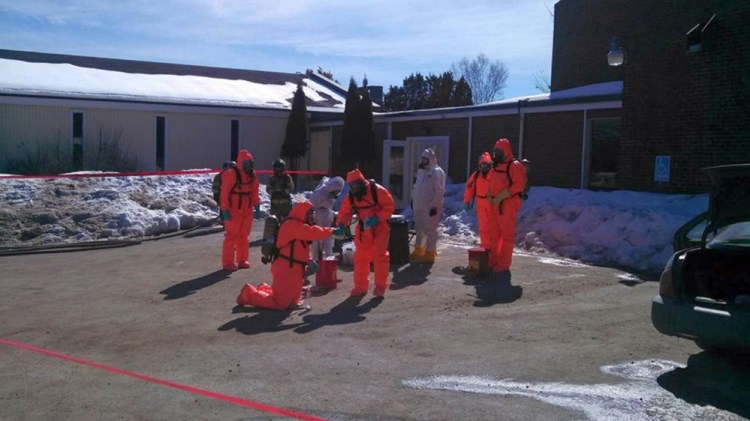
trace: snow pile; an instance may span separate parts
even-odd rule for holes
[[[218,207],[212,198],[211,189],[212,174],[193,174],[189,175],[36,179],[12,179],[0,180],[0,247],[12,247],[135,238],[162,234],[213,223],[218,215]],[[534,186],[519,215],[516,232],[516,242],[520,248],[534,253],[558,255],[591,264],[620,266],[643,272],[658,273],[671,254],[672,236],[677,228],[707,208],[708,195],[671,195],[626,191],[602,192]],[[445,207],[440,226],[440,247],[469,247],[478,243],[475,212],[463,210],[463,184],[446,185]],[[268,216],[269,198],[261,184],[261,206],[255,217],[260,219]],[[306,200],[312,193],[308,191],[293,194],[294,201]],[[407,208],[403,214],[409,217],[411,213]]]

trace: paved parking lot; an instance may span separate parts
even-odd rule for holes
[[[527,388],[545,382],[577,385],[619,383],[603,366],[667,360],[682,365],[701,351],[689,342],[661,336],[650,326],[649,307],[658,284],[616,270],[527,255],[515,256],[512,276],[477,279],[465,275],[466,250],[455,248],[443,249],[436,264],[394,267],[391,286],[383,301],[368,295],[359,300],[347,298],[352,285],[351,268],[340,268],[340,288],[310,298],[311,310],[278,312],[235,307],[234,300],[243,283],[269,281],[269,267],[260,264],[257,245],[251,251],[253,268],[232,273],[219,271],[220,233],[189,238],[176,237],[123,248],[79,252],[0,257],[2,292],[0,299],[0,419],[135,419],[139,420],[324,418],[329,419],[568,419],[597,418],[594,411],[513,391],[493,392],[419,386],[419,382],[437,376],[482,376],[474,378],[512,379]],[[730,397],[722,401],[729,417],[747,415]],[[260,238],[258,223],[251,238]]]

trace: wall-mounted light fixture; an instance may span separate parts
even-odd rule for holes
[[[707,48],[711,48],[715,38],[713,29],[715,25],[712,25],[717,15],[713,14],[706,22],[697,24],[686,33],[687,49],[687,53],[697,53]]]
[[[625,56],[624,51],[620,45],[618,37],[612,37],[610,45],[610,50],[607,55],[608,63],[611,66],[619,66],[625,63]]]

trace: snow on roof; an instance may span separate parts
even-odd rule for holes
[[[586,85],[564,90],[556,91],[550,93],[550,99],[574,98],[595,96],[616,95],[622,94],[623,88],[623,81],[612,81],[608,82]]]
[[[505,99],[490,103],[488,104],[501,104],[516,103],[519,101],[539,101],[561,99],[591,97],[598,96],[617,95],[622,94],[623,84],[622,80],[602,83],[591,84],[554,92],[523,96]]]
[[[345,98],[338,93],[321,84],[316,82],[308,78],[303,79],[306,86],[303,89],[307,98],[319,103],[326,100],[319,93],[325,93],[338,101],[338,103],[334,105],[334,107],[343,109],[345,105]]]
[[[117,99],[125,101],[137,101],[260,107],[267,108],[289,109],[297,85],[289,80],[283,84],[266,84],[237,79],[233,80],[201,76],[133,73],[82,67],[65,63],[37,63],[0,58],[0,93],[41,96],[53,96],[98,99]],[[306,97],[316,103],[327,101],[323,94],[343,105],[345,98],[332,90],[306,78],[303,87]]]

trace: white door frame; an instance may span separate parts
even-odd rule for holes
[[[407,152],[408,154],[408,142],[404,140],[394,140],[388,139],[384,141],[382,168],[382,175],[381,179],[384,186],[392,192],[396,191],[391,186],[390,168],[391,170],[391,149],[394,147],[398,147],[403,148],[404,152],[402,171],[403,175],[401,183],[401,191],[404,192],[403,198],[393,194],[397,209],[402,209],[408,206],[408,193],[410,177],[406,171],[406,164],[408,161]]]

